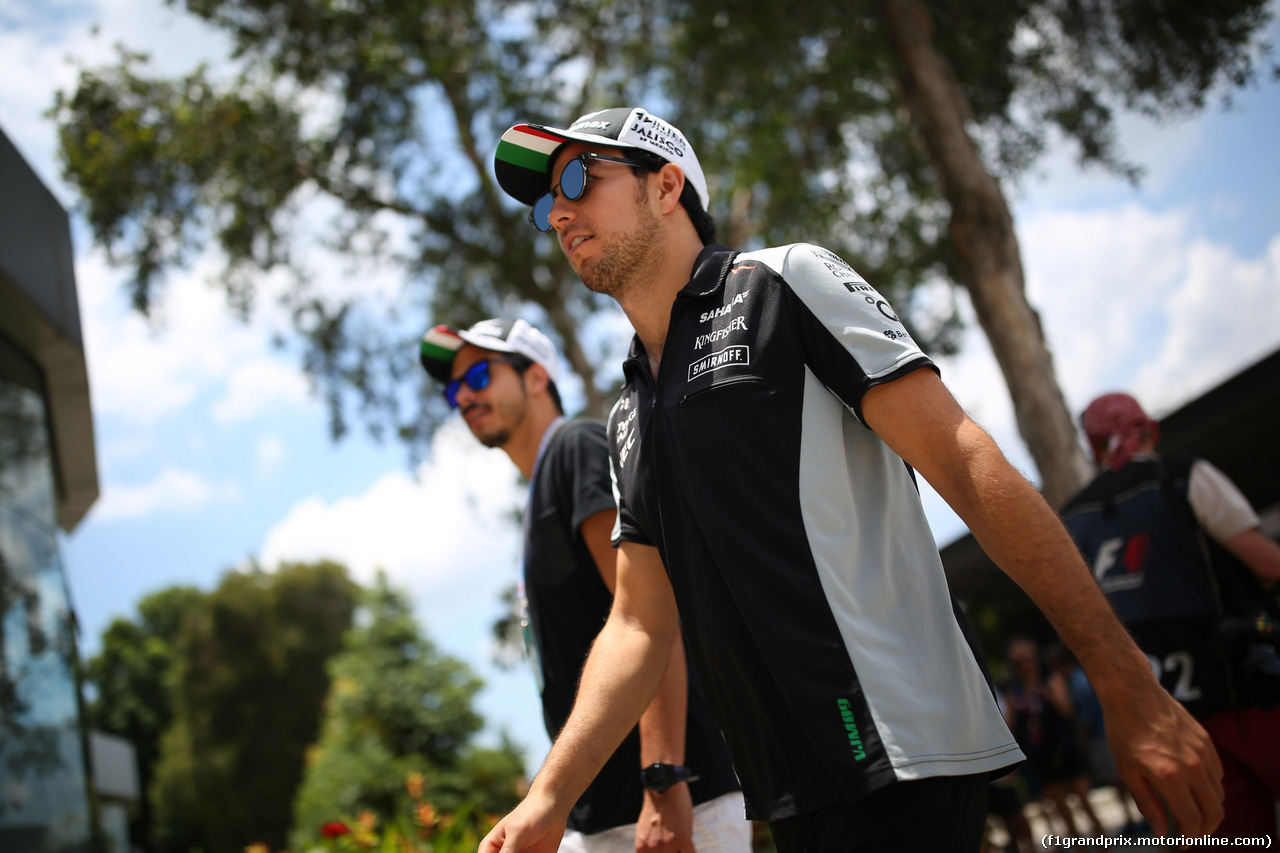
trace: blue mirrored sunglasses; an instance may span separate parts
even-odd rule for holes
[[[488,387],[491,381],[491,372],[490,367],[491,361],[515,365],[519,363],[512,359],[492,357],[477,362],[469,367],[461,377],[452,380],[447,384],[442,393],[449,406],[454,409],[458,408],[457,394],[464,382],[471,390],[480,391]]]
[[[588,152],[584,152],[568,162],[562,170],[559,183],[536,200],[529,214],[530,221],[540,232],[551,231],[550,214],[558,192],[568,200],[575,201],[583,197],[587,189],[589,174],[587,165],[589,161],[602,161],[615,162],[656,171],[662,164]]]

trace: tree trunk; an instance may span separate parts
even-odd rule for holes
[[[969,292],[975,311],[1004,375],[1012,399],[1019,431],[1040,471],[1043,497],[1054,507],[1060,506],[1091,477],[1091,467],[1077,438],[1074,424],[1058,384],[1038,316],[1026,299],[1022,266],[1012,218],[998,181],[987,170],[964,124],[971,111],[947,60],[935,50],[932,40],[932,22],[921,0],[879,0],[900,65],[900,81],[911,120],[923,140],[951,212],[950,234],[959,259],[959,279]]]

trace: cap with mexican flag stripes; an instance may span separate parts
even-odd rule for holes
[[[569,140],[648,151],[680,167],[687,181],[695,188],[704,209],[710,204],[706,179],[693,149],[678,128],[640,108],[612,108],[584,115],[564,129],[529,123],[515,125],[502,135],[495,156],[495,174],[502,189],[517,200],[529,206],[550,189],[550,177],[555,152]]]
[[[482,321],[465,330],[456,330],[446,325],[436,325],[425,334],[420,344],[420,361],[429,374],[438,381],[447,382],[451,379],[452,362],[458,350],[468,343],[490,351],[519,354],[543,366],[554,383],[559,379],[558,360],[554,345],[543,333],[523,320],[494,318]]]

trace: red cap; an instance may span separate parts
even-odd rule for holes
[[[1122,393],[1111,393],[1099,397],[1089,404],[1081,416],[1081,423],[1096,461],[1112,470],[1117,470],[1127,462],[1138,448],[1144,439],[1149,438],[1153,444],[1158,440],[1158,423],[1149,418],[1138,402],[1130,395]]]

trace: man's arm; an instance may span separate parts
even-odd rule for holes
[[[670,658],[657,692],[640,718],[641,764],[636,771],[655,762],[684,765],[687,710],[687,674],[683,645],[678,636],[673,644]],[[642,809],[636,823],[636,850],[641,851],[693,851],[693,808],[688,783],[682,782],[661,793],[645,789]],[[610,542],[617,510],[609,510],[592,515],[581,524],[580,532],[611,595],[616,591],[616,550]]]
[[[609,618],[594,643],[583,672],[573,710],[524,800],[487,835],[480,847],[481,853],[511,853],[522,850],[550,853],[558,848],[570,809],[640,717],[655,692],[665,670],[678,629],[678,619],[671,587],[656,548],[624,542],[617,551],[615,597]]]
[[[1201,527],[1230,553],[1242,562],[1256,577],[1263,590],[1272,589],[1280,580],[1280,545],[1262,533],[1258,516],[1247,498],[1227,475],[1205,459],[1197,459],[1192,467],[1188,483],[1187,499]]]
[[[1144,814],[1160,834],[1168,828],[1157,794],[1166,802],[1182,833],[1192,835],[1209,832],[1222,820],[1222,770],[1216,753],[1204,729],[1158,684],[1145,658],[1115,616],[1057,516],[1030,483],[1005,458],[991,438],[967,416],[933,371],[922,369],[868,391],[861,404],[865,421],[892,449],[926,479],[964,521],[991,559],[1027,592],[1078,658],[1103,704],[1109,741],[1119,770]]]
[[[1263,534],[1259,528],[1253,528],[1237,534],[1221,542],[1222,546],[1248,567],[1256,577],[1264,590],[1273,589],[1280,580],[1280,546]]]

